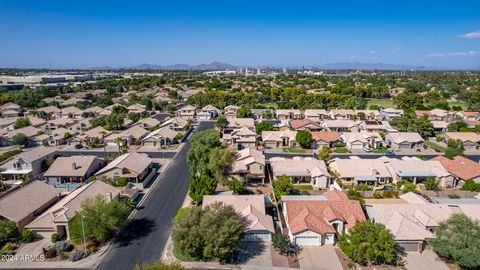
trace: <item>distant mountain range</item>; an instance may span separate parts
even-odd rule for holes
[[[307,68],[334,70],[338,69],[341,70],[359,70],[357,69],[366,70],[480,70],[480,66],[476,67],[443,67],[419,66],[396,64],[374,63],[348,62],[338,62],[336,63],[329,63],[321,65],[311,65]],[[242,68],[242,67],[216,61],[206,64],[192,65],[184,64],[162,65],[142,64],[137,66],[127,67],[92,67],[91,70],[226,70],[224,69],[231,70]],[[302,69],[298,67],[285,66],[289,68]],[[255,68],[255,65],[250,67]]]

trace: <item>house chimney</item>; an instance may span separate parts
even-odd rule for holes
[[[76,164],[74,161],[72,164],[72,170],[76,170]]]

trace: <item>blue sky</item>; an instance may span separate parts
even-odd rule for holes
[[[132,66],[144,63],[155,64],[173,64],[177,63],[196,64],[219,61],[237,65],[264,66],[306,66],[337,62],[373,62],[444,67],[461,67],[480,66],[480,1],[426,1],[368,1],[282,1],[243,0],[239,1],[89,1],[42,1],[0,0],[0,67],[48,67],[49,63],[55,68],[85,68],[95,66]]]

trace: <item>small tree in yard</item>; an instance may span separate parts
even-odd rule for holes
[[[81,216],[83,216],[85,234],[88,239],[98,242],[104,242],[112,236],[113,232],[123,225],[130,213],[131,209],[122,202],[115,200],[107,203],[106,199],[100,195],[95,198],[88,199],[82,203],[80,212],[69,222],[70,234],[72,240],[78,243],[82,241],[83,237]]]
[[[0,220],[0,242],[4,242],[8,240],[10,238],[15,236],[17,232],[17,228],[15,222],[7,220]]]
[[[350,230],[349,234],[345,234],[339,237],[339,245],[344,254],[353,260],[354,262],[365,265],[380,264],[386,263],[387,264],[393,264],[397,261],[396,244],[394,237],[390,232],[383,224],[375,223],[368,221],[356,223],[354,227]]]
[[[219,116],[216,123],[216,126],[222,129],[226,128],[227,126],[228,128],[229,122],[226,118],[225,116]]]
[[[302,131],[297,131],[296,140],[302,148],[306,149],[311,147],[312,141],[312,135],[310,132],[301,130]]]
[[[25,127],[30,126],[31,123],[30,122],[28,118],[18,118],[15,123],[14,125],[14,129],[19,129]]]
[[[192,199],[194,203],[199,204],[203,201],[203,196],[212,194],[216,191],[217,181],[213,178],[206,176],[195,176],[191,178],[189,186],[189,195]]]
[[[438,182],[435,177],[428,177],[425,182],[425,186],[426,190],[437,191],[441,190],[440,189]]]
[[[266,122],[259,122],[255,127],[257,135],[261,135],[263,131],[273,131],[274,129],[274,127],[272,123]]]
[[[244,183],[241,181],[237,180],[233,180],[228,183],[228,188],[235,194],[242,194],[244,190]]]
[[[402,187],[404,192],[415,192],[416,190],[416,185],[411,182],[407,181],[403,181],[403,185]]]
[[[174,253],[190,257],[197,260],[210,261],[218,261],[222,263],[231,261],[236,248],[240,243],[245,230],[245,225],[242,218],[235,211],[232,207],[221,203],[215,203],[208,206],[204,209],[195,206],[182,209],[176,216],[174,220],[174,226],[172,232],[172,238],[174,245]]]
[[[282,195],[291,195],[298,194],[298,190],[296,189],[292,183],[291,178],[287,176],[279,176],[273,183],[273,187],[275,195],[275,199],[276,197],[277,201],[280,200]]]
[[[463,269],[480,269],[480,224],[478,220],[473,220],[465,215],[463,214],[454,214],[447,220],[439,224],[435,231],[436,238],[429,241],[433,249],[439,256],[452,260]]]
[[[318,154],[318,158],[319,160],[323,160],[326,161],[330,159],[330,150],[328,146],[323,146],[321,150],[320,150]]]
[[[29,139],[26,135],[22,133],[18,133],[12,137],[12,144],[15,145],[19,145],[24,146],[28,145],[29,141]]]
[[[272,244],[274,248],[280,255],[284,255],[289,256],[298,255],[299,251],[300,253],[302,249],[298,244],[292,243],[291,244],[289,237],[280,233],[276,233],[272,235]]]

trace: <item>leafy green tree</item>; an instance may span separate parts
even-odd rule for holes
[[[440,256],[453,261],[463,269],[480,269],[480,224],[478,220],[475,221],[463,214],[453,214],[448,220],[441,222],[435,230],[435,234],[436,238],[430,240],[429,242],[432,246],[433,250]]]
[[[403,92],[397,95],[393,98],[394,104],[400,109],[415,109],[420,106],[423,106],[423,97],[420,95],[416,93],[412,93],[408,91]]]
[[[12,144],[15,145],[27,146],[28,145],[30,141],[28,137],[24,134],[22,133],[18,133],[12,137]]]
[[[63,137],[66,141],[67,140],[73,137],[73,135],[69,132],[65,132]]]
[[[255,126],[257,135],[261,135],[263,131],[273,131],[274,129],[274,125],[268,122],[260,122]]]
[[[447,142],[447,147],[445,150],[445,157],[452,159],[456,156],[462,156],[464,155],[464,151],[463,144],[460,140],[456,140],[450,139]]]
[[[365,265],[380,264],[391,264],[395,263],[397,258],[396,249],[396,242],[394,237],[390,232],[383,224],[377,223],[376,224],[369,220],[362,222],[357,222],[353,228],[349,232],[349,234],[344,234],[339,237],[339,245],[344,254],[351,258],[354,262]]]
[[[459,121],[455,122],[448,124],[447,128],[449,132],[454,132],[461,131],[462,128],[467,128],[468,126],[468,124],[463,121]]]
[[[326,161],[330,159],[330,150],[328,146],[323,146],[321,150],[320,150],[318,154],[318,158],[319,160],[323,160]]]
[[[403,188],[404,192],[415,192],[416,190],[416,185],[411,182],[407,181],[403,181]]]
[[[217,119],[216,126],[222,129],[226,128],[227,126],[228,128],[229,122],[225,116],[219,116]]]
[[[244,105],[242,105],[237,111],[237,117],[240,118],[246,118],[251,117],[251,112],[249,108]]]
[[[391,121],[391,125],[401,132],[418,132],[423,138],[432,137],[434,134],[434,128],[432,123],[425,116],[417,118],[414,114],[408,114],[400,118],[396,118]]]
[[[293,195],[298,194],[298,190],[296,189],[295,188],[290,177],[286,176],[279,176],[273,183],[273,187],[275,195],[277,201],[280,200],[282,195]]]
[[[354,188],[349,188],[347,192],[347,195],[350,200],[355,200],[359,201],[362,206],[365,204],[364,200],[360,192],[356,190],[352,189]]]
[[[231,149],[218,147],[211,150],[209,157],[208,168],[210,172],[209,175],[213,175],[217,180],[224,182],[230,174],[232,165],[236,158],[235,153],[230,150]]]
[[[480,183],[476,183],[474,180],[470,179],[466,181],[465,182],[463,186],[462,185],[462,190],[478,192],[480,192]]]
[[[229,262],[233,257],[235,250],[240,243],[245,231],[245,226],[242,218],[235,211],[232,207],[221,203],[215,203],[208,206],[203,210],[199,207],[188,207],[179,212],[174,220],[174,226],[172,232],[172,238],[174,245],[174,250],[198,260],[209,261],[218,261],[222,263]]]
[[[81,209],[75,217],[69,222],[70,234],[71,240],[79,244],[83,239],[81,219],[83,218],[85,234],[88,239],[93,241],[104,242],[110,238],[117,229],[125,223],[130,212],[130,208],[122,202],[114,200],[108,203],[104,196],[99,195],[95,198],[91,198],[84,201],[81,206]]]
[[[436,191],[440,190],[440,188],[437,179],[434,177],[428,177],[425,182],[425,186],[426,190]]]
[[[228,188],[235,194],[242,194],[244,191],[244,183],[241,181],[237,180],[233,180],[228,182]]]
[[[286,254],[288,251],[290,244],[290,242],[289,237],[280,233],[276,233],[272,235],[272,244],[275,250],[280,254]]]
[[[206,175],[201,175],[203,176],[192,176],[190,181],[189,188],[189,195],[192,199],[194,203],[199,204],[203,201],[203,196],[212,194],[216,191],[217,182],[215,179],[210,177]]]
[[[213,149],[220,146],[220,137],[218,132],[212,129],[207,130],[199,132],[192,135],[190,139],[191,146],[188,152],[187,156],[187,160],[189,167],[190,173],[195,176],[202,175],[210,175],[209,167],[210,153]]]
[[[0,242],[4,242],[11,238],[15,236],[17,232],[17,228],[15,222],[7,220],[0,220]]]
[[[15,123],[14,125],[14,129],[18,129],[29,126],[31,125],[30,120],[27,118],[18,118]]]
[[[310,132],[301,130],[302,131],[297,131],[296,138],[296,140],[302,148],[307,149],[305,148],[310,148],[312,143],[312,135]]]

